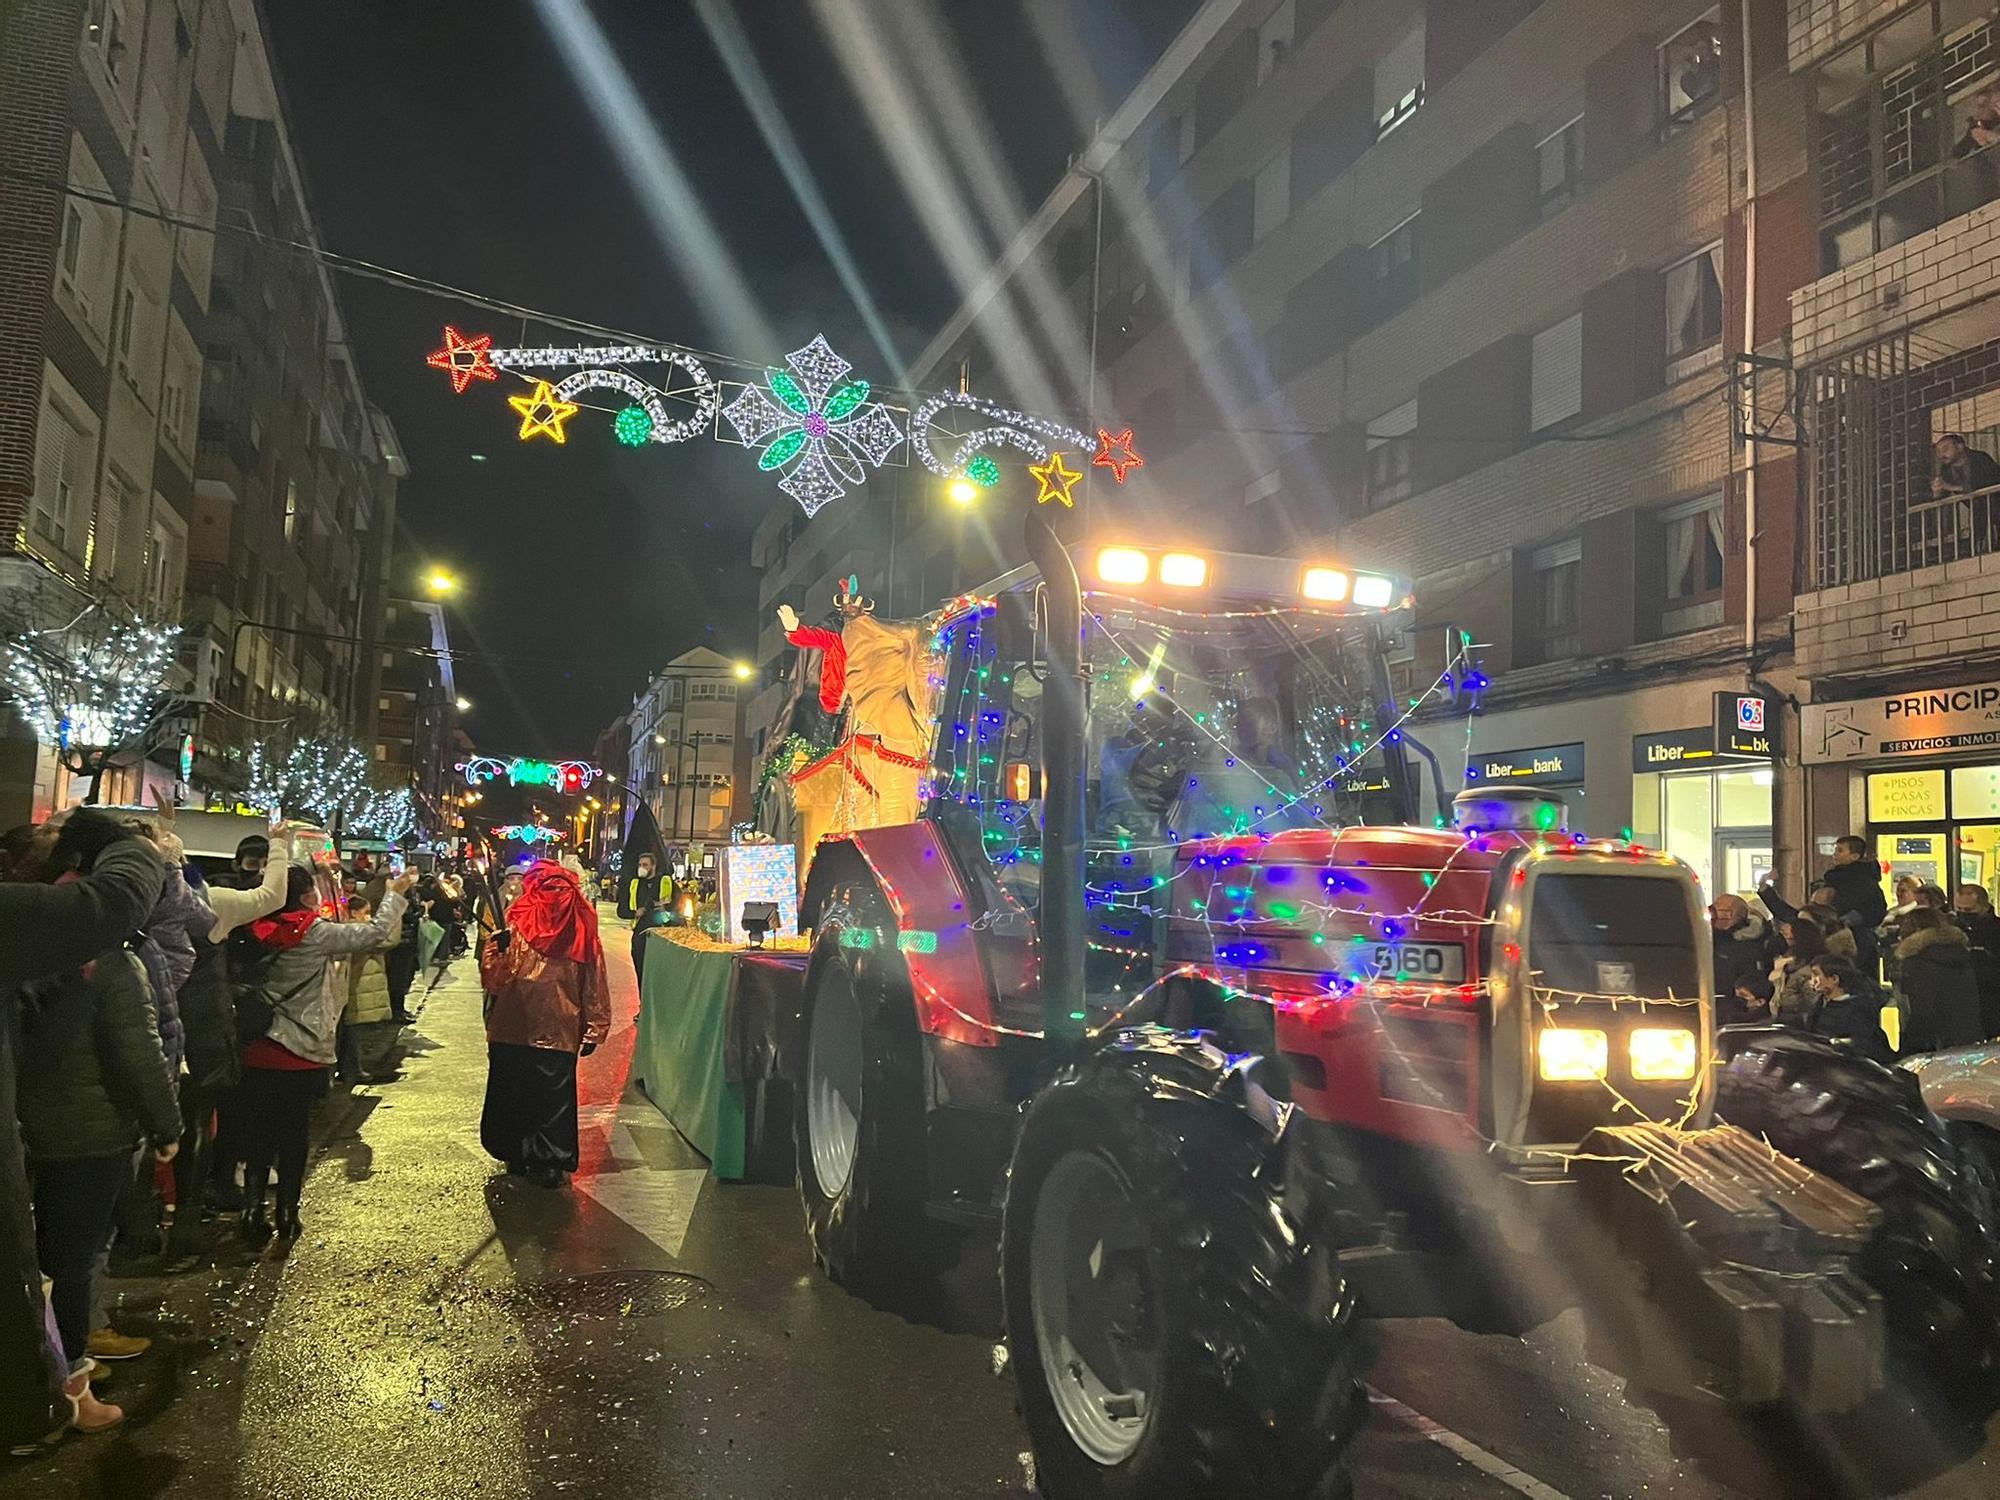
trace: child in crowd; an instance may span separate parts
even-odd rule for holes
[[[395,1017],[386,965],[387,949],[351,955],[347,960],[347,1002],[340,1021],[338,1045],[338,1076],[344,1081],[378,1083],[394,1078],[391,1054],[401,1024]],[[348,900],[346,920],[350,923],[367,923],[373,919],[373,905],[366,897],[357,895]]]

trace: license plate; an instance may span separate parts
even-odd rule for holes
[[[1455,944],[1407,943],[1378,943],[1365,950],[1368,956],[1368,972],[1374,978],[1454,984],[1463,982],[1465,973],[1464,948]]]

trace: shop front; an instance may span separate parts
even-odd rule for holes
[[[1884,871],[1884,886],[1893,899],[1893,881],[1904,875],[1945,887],[1974,883],[2000,900],[2000,682],[1809,705],[1802,710],[1802,757],[1812,769],[1813,823],[1823,853],[1839,833],[1860,829]]]
[[[1696,872],[1705,893],[1751,895],[1773,871],[1772,807],[1774,774],[1770,706],[1761,695],[1728,691],[1715,693],[1710,721],[1684,728],[1635,735],[1631,741],[1635,837],[1644,829],[1660,847],[1684,861]]]

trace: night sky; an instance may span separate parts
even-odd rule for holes
[[[589,10],[695,191],[778,344],[751,348],[677,268],[643,202],[542,15],[559,0],[284,0],[268,6],[289,123],[324,243],[331,250],[505,301],[749,359],[777,359],[821,330],[870,379],[893,382],[710,39],[694,0],[599,0]],[[454,398],[445,376],[423,364],[447,320],[510,345],[593,341],[350,274],[335,281],[370,399],[396,423],[412,473],[401,487],[395,589],[403,592],[433,562],[453,567],[467,584],[450,620],[470,730],[482,751],[582,755],[651,669],[696,643],[749,657],[756,595],[747,542],[769,504],[790,504],[745,450],[704,439],[631,451],[617,446],[602,412],[580,412],[566,446],[518,443],[506,396],[526,389],[508,376]],[[903,36],[913,16],[937,19],[974,84],[949,121],[929,117],[930,151],[950,163],[949,131],[971,121],[997,146],[1030,212],[1089,133],[1064,102],[1041,38],[1067,37],[1067,72],[1099,90],[1107,113],[1195,8],[1188,0],[853,0],[893,78],[911,78]],[[818,18],[847,0],[738,0],[736,15],[903,358],[913,357],[958,300],[921,212],[906,196]],[[897,96],[924,111],[919,88]]]

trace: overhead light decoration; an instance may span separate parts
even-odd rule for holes
[[[491,357],[492,335],[480,335],[468,338],[453,326],[445,325],[443,347],[429,355],[426,362],[429,366],[448,372],[455,394],[462,394],[473,380],[493,381],[497,379],[497,371]]]
[[[531,845],[540,842],[552,843],[560,842],[565,836],[561,829],[533,824],[510,824],[495,827],[493,831],[496,836],[504,840],[516,841]]]
[[[1062,423],[998,405],[966,392],[945,392],[929,397],[911,413],[911,432],[919,436],[913,443],[920,462],[932,473],[944,479],[964,478],[981,487],[991,487],[1002,477],[999,463],[985,450],[1008,446],[1036,461],[1046,461],[1057,448],[1081,449],[1090,446],[1086,434]],[[969,430],[957,430],[967,421],[979,423]],[[940,444],[950,444],[949,455],[939,453]]]
[[[578,404],[562,398],[547,380],[536,380],[531,395],[508,397],[508,404],[523,418],[518,436],[523,442],[538,436],[547,436],[559,445],[567,442],[565,424],[580,408]]]
[[[650,441],[654,425],[652,416],[644,405],[634,404],[622,408],[614,419],[614,434],[619,442],[628,446],[640,447]]]
[[[1092,460],[1093,465],[1111,469],[1115,482],[1122,485],[1131,469],[1145,466],[1145,460],[1133,449],[1134,431],[1130,426],[1115,435],[1103,428],[1098,429],[1099,448]]]
[[[582,794],[595,779],[605,775],[601,769],[588,762],[569,760],[557,762],[521,757],[506,759],[481,756],[458,764],[455,768],[462,773],[469,787],[504,779],[514,787],[548,787],[567,794]]]
[[[1039,488],[1036,498],[1037,505],[1057,500],[1066,508],[1074,508],[1073,487],[1082,477],[1082,472],[1067,468],[1064,454],[1058,451],[1051,454],[1046,464],[1029,466],[1029,474],[1038,481]]]
[[[886,407],[869,401],[870,386],[864,379],[848,378],[852,365],[832,350],[822,335],[787,356],[787,369],[767,369],[764,387],[749,385],[722,411],[745,446],[760,448],[759,470],[783,473],[779,488],[792,497],[808,515],[865,481],[869,468],[880,468],[905,440],[905,431]]]

